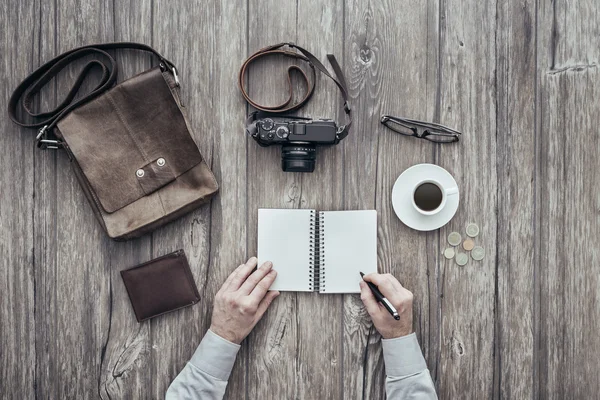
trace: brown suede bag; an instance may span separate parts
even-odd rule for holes
[[[17,87],[9,102],[9,115],[16,124],[27,127],[41,127],[36,140],[41,149],[64,149],[70,158],[73,169],[96,216],[108,236],[116,240],[126,240],[143,235],[193,210],[210,199],[218,190],[217,183],[190,134],[190,126],[179,96],[179,82],[175,66],[150,47],[135,43],[113,43],[81,47],[62,54],[36,70]],[[88,55],[96,56],[85,67],[64,101],[53,111],[35,114],[31,109],[32,97],[70,62]],[[160,59],[159,65],[115,86],[117,74],[117,63],[105,50],[128,48],[152,52]],[[74,101],[75,96],[89,69],[100,66],[103,72],[102,80],[93,91]],[[17,118],[19,107],[34,118],[35,122],[25,123]],[[110,66],[97,59],[99,54],[110,61]]]

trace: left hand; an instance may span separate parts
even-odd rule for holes
[[[256,267],[258,260],[253,256],[246,263],[239,266],[227,279],[215,297],[210,330],[225,339],[234,343],[239,344],[251,331],[264,314],[271,303],[280,293],[276,291],[268,291],[276,276],[276,271],[272,269],[272,263],[267,261],[254,272],[251,271]]]

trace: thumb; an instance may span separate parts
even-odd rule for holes
[[[257,311],[257,320],[261,318],[264,314],[274,299],[278,296],[279,296],[280,292],[276,290],[272,291],[268,291],[264,298],[263,298],[259,304]]]
[[[379,305],[373,294],[368,286],[364,281],[360,281],[359,283],[361,291],[361,299],[366,308],[368,313],[372,316],[378,313],[379,309]]]

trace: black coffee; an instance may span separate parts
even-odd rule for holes
[[[414,193],[414,201],[417,207],[424,211],[432,211],[438,208],[442,202],[443,196],[441,189],[437,185],[433,183],[423,183],[417,187]]]

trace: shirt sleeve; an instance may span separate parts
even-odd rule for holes
[[[424,400],[437,399],[435,388],[415,334],[415,333],[398,338],[390,339],[382,339],[382,343],[386,374],[386,392],[388,400],[405,399],[411,399]]]
[[[227,382],[236,359],[240,346],[229,341],[208,330],[191,359],[171,384],[166,392],[166,400],[190,400],[203,399],[218,400],[222,399],[225,393]]]

